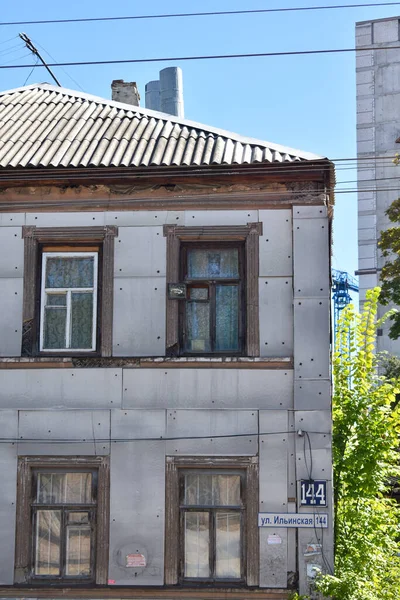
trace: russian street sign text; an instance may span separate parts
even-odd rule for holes
[[[259,513],[258,520],[258,527],[286,527],[309,528],[319,527],[324,528],[328,528],[328,515],[325,513],[304,513],[300,514],[294,513]]]

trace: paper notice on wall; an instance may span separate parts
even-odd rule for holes
[[[282,544],[282,540],[280,536],[276,534],[271,534],[273,535],[268,535],[267,542],[268,545]]]
[[[130,568],[139,567],[145,567],[146,565],[146,559],[144,555],[142,554],[137,553],[133,554],[130,554],[126,555],[126,562],[125,566]]]

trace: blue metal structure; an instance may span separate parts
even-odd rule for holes
[[[334,269],[332,269],[332,298],[334,306],[334,332],[336,336],[338,322],[340,313],[347,305],[351,303],[352,299],[349,292],[352,291],[359,292],[359,288],[357,280],[348,273]]]

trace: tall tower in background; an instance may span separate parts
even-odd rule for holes
[[[356,45],[359,50],[356,55],[357,108],[358,203],[358,269],[361,307],[367,290],[379,284],[379,277],[384,261],[377,246],[381,231],[388,228],[390,224],[385,212],[392,202],[400,196],[400,167],[393,165],[393,157],[400,149],[398,141],[400,133],[400,17],[384,19],[356,23]],[[400,355],[400,340],[393,341],[388,336],[390,322],[386,322],[378,339],[377,349]],[[388,307],[380,307],[380,317]]]

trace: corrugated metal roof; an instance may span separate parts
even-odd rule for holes
[[[75,167],[113,167],[237,165],[244,164],[319,160],[325,157],[239,135],[151,110],[112,101],[48,84],[35,84],[0,93],[0,167],[6,168]]]

